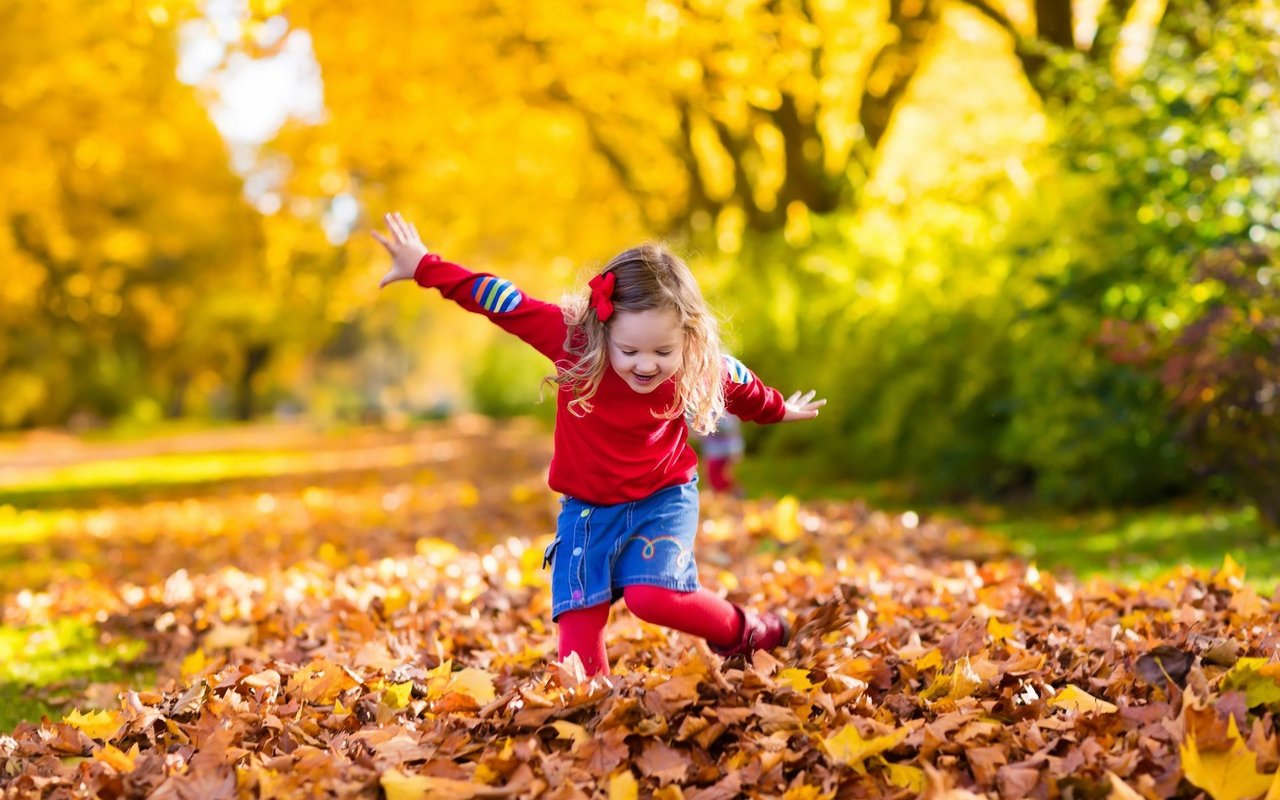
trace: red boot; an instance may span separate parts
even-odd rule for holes
[[[756,650],[770,650],[787,644],[790,639],[790,626],[780,615],[770,612],[760,614],[737,607],[738,613],[742,620],[742,635],[737,643],[723,648],[713,645],[709,645],[712,651],[726,658],[738,655],[750,656]]]

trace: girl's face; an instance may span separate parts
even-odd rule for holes
[[[677,372],[682,362],[685,335],[675,310],[671,308],[660,308],[637,312],[618,311],[611,323],[608,339],[608,351],[612,368],[636,392],[647,395]]]

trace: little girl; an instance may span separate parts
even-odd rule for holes
[[[588,675],[609,673],[604,632],[611,604],[621,598],[638,618],[705,638],[715,651],[726,657],[781,646],[789,640],[790,630],[781,615],[744,610],[700,586],[692,550],[698,524],[697,457],[687,441],[688,425],[706,433],[725,412],[760,423],[813,419],[825,401],[797,392],[786,400],[735,359],[722,353],[717,326],[687,265],[660,246],[644,245],[619,254],[589,282],[590,291],[559,306],[536,300],[499,277],[471,272],[426,250],[414,226],[395,213],[386,215],[390,236],[372,233],[394,259],[380,286],[411,278],[526,341],[554,363],[557,409],[549,486],[564,495],[555,538],[543,557],[552,567],[552,618],[560,625],[559,659],[577,652]]]

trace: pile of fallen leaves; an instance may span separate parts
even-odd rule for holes
[[[7,796],[299,797],[310,796],[615,798],[1098,797],[1280,797],[1280,745],[1273,713],[1280,705],[1278,601],[1257,596],[1231,561],[1210,576],[1188,570],[1139,587],[1072,582],[1002,558],[996,546],[971,529],[844,504],[710,502],[705,506],[698,554],[704,583],[747,605],[781,609],[794,620],[794,643],[774,653],[724,662],[692,638],[641,623],[618,606],[608,633],[613,675],[586,679],[576,659],[554,664],[555,637],[541,552],[551,532],[552,497],[492,474],[470,478],[506,502],[483,522],[485,546],[470,546],[466,529],[405,539],[405,552],[364,560],[317,556],[296,563],[175,570],[158,582],[101,582],[92,602],[104,627],[148,641],[150,657],[163,664],[156,688],[127,690],[103,711],[84,710],[0,735],[0,790]],[[5,599],[10,622],[82,612],[89,607],[65,582]],[[387,507],[436,507],[442,519],[458,519],[435,483],[385,486],[371,527],[380,527]],[[350,550],[362,546],[358,514],[340,517]],[[273,500],[287,506],[294,498],[281,489]]]

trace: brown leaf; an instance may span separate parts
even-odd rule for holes
[[[1185,684],[1186,677],[1195,659],[1194,654],[1169,645],[1161,645],[1140,657],[1135,664],[1135,671],[1147,683],[1157,686],[1163,686],[1166,680],[1171,680],[1180,686]]]
[[[982,787],[990,786],[995,782],[997,770],[1008,762],[1003,747],[995,746],[965,748],[964,753],[975,778]]]
[[[652,709],[656,713],[667,715],[686,707],[697,701],[700,679],[697,675],[689,674],[671,678],[661,683],[646,693],[646,704],[650,696],[655,697],[658,701]]]
[[[644,775],[658,779],[659,785],[664,786],[670,783],[683,781],[689,769],[689,760],[685,754],[659,741],[651,741],[645,745],[641,755],[635,762]]]
[[[946,635],[939,643],[939,649],[948,661],[956,661],[962,657],[976,654],[986,647],[987,631],[986,624],[976,617],[970,617],[956,630]]]
[[[996,775],[996,781],[999,794],[1002,800],[1018,800],[1033,796],[1033,790],[1040,781],[1040,771],[1034,767],[1012,764],[998,768]]]
[[[183,717],[197,714],[202,708],[209,692],[209,687],[207,682],[202,679],[193,684],[180,696],[174,702],[169,713],[171,717]]]
[[[589,768],[594,775],[602,776],[611,774],[616,768],[630,757],[630,752],[625,740],[628,732],[620,727],[605,731],[603,735],[599,733],[581,745],[575,752],[575,757]]]
[[[691,789],[685,793],[686,800],[732,800],[741,796],[743,778],[741,772],[732,772],[710,787],[699,789]]]
[[[775,731],[797,729],[801,727],[800,720],[791,708],[773,705],[758,701],[751,711],[759,721],[761,730],[766,733],[771,733]]]

